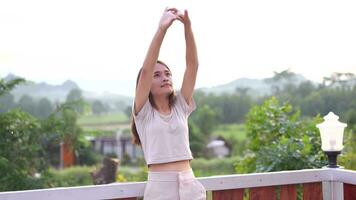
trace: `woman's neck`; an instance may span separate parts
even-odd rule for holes
[[[169,104],[169,98],[168,100],[167,96],[156,96],[158,97],[154,97],[155,106],[157,111],[163,114],[169,114],[171,110]]]

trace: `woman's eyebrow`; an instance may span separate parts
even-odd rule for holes
[[[154,74],[160,74],[162,72],[160,71],[155,71]]]
[[[165,71],[155,71],[154,74],[164,73],[168,73],[166,72],[171,73],[169,70],[163,70]]]

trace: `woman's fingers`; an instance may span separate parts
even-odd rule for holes
[[[178,10],[177,14],[178,16],[179,22],[180,20],[183,24],[188,25],[190,24],[190,20],[189,18],[188,11],[185,9],[183,12]]]
[[[169,21],[169,25],[168,25],[169,27],[174,20],[178,20],[182,22],[182,23],[186,25],[190,23],[190,20],[188,16],[188,11],[186,9],[183,11],[178,10],[177,8],[171,7],[166,7],[165,10],[164,18]]]
[[[182,16],[183,18],[184,14],[182,11],[178,10],[176,14],[179,16]]]
[[[177,18],[176,19],[182,22],[183,24],[184,22],[184,18],[181,16],[177,16]]]
[[[187,18],[189,18],[187,9],[185,9],[184,12],[184,16]]]
[[[183,18],[188,19],[189,19],[188,12],[185,8],[184,12],[178,10],[177,15]]]
[[[177,8],[171,8],[167,7],[166,10],[167,11],[169,11],[175,14],[179,11],[178,10]]]

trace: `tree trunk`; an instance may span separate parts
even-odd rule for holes
[[[103,167],[98,171],[91,172],[91,173],[93,184],[97,185],[102,184],[106,184],[110,183],[115,182],[117,169],[118,168],[119,160],[106,157],[105,157],[103,161]]]

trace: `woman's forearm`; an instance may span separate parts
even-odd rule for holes
[[[146,55],[143,65],[141,73],[136,90],[135,101],[135,112],[137,113],[142,107],[148,98],[153,77],[154,68],[158,58],[162,42],[166,32],[164,29],[158,28],[151,42]]]
[[[166,33],[168,28],[172,25],[173,21],[177,19],[178,18],[177,11],[179,11],[175,8],[166,8],[160,20],[158,29],[157,30],[152,40],[146,55],[143,65],[143,70],[148,69],[153,70],[158,58],[163,39]]]
[[[197,49],[192,29],[190,25],[189,23],[189,25],[185,25],[185,32],[186,50],[186,63],[187,67],[192,68],[197,68],[199,64],[198,60]]]
[[[197,74],[198,68],[199,63],[198,62],[197,49],[194,38],[192,29],[191,28],[190,23],[187,25],[185,25],[185,30],[186,52],[186,69],[185,71],[181,89],[181,92],[187,103],[190,104],[192,99],[192,96],[194,91]]]
[[[155,33],[155,34],[151,42],[149,47],[145,58],[143,64],[143,70],[149,70],[153,72],[153,69],[158,59],[160,51],[161,46],[165,35],[167,30],[163,28],[159,27]]]

